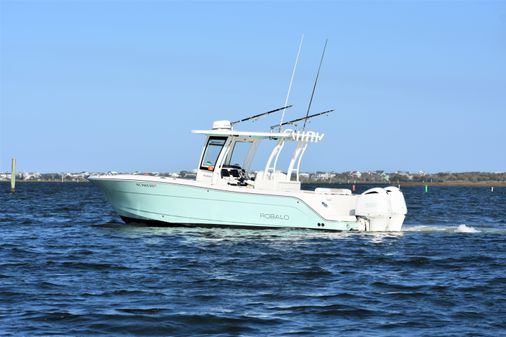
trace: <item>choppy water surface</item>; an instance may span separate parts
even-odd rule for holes
[[[266,335],[371,336],[506,336],[506,189],[446,187],[432,187],[426,194],[421,187],[404,187],[409,210],[404,232],[396,234],[334,233],[299,230],[261,230],[155,228],[123,225],[98,189],[90,184],[61,184],[27,183],[19,185],[16,195],[9,194],[7,184],[0,184],[0,335],[181,335],[262,336]]]

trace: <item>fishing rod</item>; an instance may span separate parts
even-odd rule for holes
[[[302,34],[295,62],[292,72],[290,81],[287,94],[285,101],[285,105],[289,104],[288,103],[289,98],[295,74],[302,46],[304,38],[304,34]],[[286,109],[284,109],[282,113],[281,120],[280,120],[278,132],[281,132],[281,124],[283,123]]]
[[[232,122],[231,125],[232,125],[250,120],[255,119],[268,115],[272,113],[286,109],[292,107],[292,105],[287,105],[289,106],[286,106],[269,111],[259,114],[248,117],[237,121]]]
[[[281,126],[292,124],[294,125],[303,120],[304,120],[304,125],[305,125],[307,120],[315,117],[325,115],[335,111],[334,109],[333,109],[318,113],[308,116],[301,117],[293,120],[282,123]],[[281,125],[278,124],[271,126],[271,129],[273,129],[280,126]]]
[[[306,115],[306,118],[308,117],[310,110],[316,87],[318,80],[320,71],[324,57],[328,39],[326,39],[322,54],[316,77],[312,92],[308,107]],[[305,129],[307,119],[304,121],[303,130]]]

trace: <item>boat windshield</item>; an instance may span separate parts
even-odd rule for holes
[[[227,138],[225,137],[210,137],[207,144],[204,156],[203,157],[200,168],[205,170],[214,171],[215,166],[216,162],[225,143]]]
[[[252,143],[250,142],[246,142],[236,141],[234,144],[232,153],[227,164],[230,165],[242,167],[243,166],[250,147]]]

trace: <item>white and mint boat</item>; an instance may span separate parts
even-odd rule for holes
[[[308,145],[320,142],[325,136],[319,132],[286,130],[275,132],[249,132],[235,130],[230,121],[215,121],[211,130],[196,130],[191,132],[207,136],[199,161],[196,178],[192,180],[168,177],[133,175],[129,174],[92,176],[88,179],[98,186],[124,221],[173,226],[260,228],[288,228],[342,231],[400,231],[407,211],[403,193],[397,187],[373,188],[361,194],[353,194],[349,189],[317,188],[313,191],[302,190],[299,175],[302,159]],[[261,142],[272,142],[273,148],[262,171],[257,172],[254,179],[251,165]],[[285,172],[278,169],[278,158],[287,142],[294,142],[295,148]],[[238,159],[242,153],[244,158]]]

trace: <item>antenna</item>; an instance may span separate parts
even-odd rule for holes
[[[304,120],[304,126],[306,123],[306,121],[312,118],[319,116],[325,115],[330,113],[334,111],[334,109],[333,109],[307,116],[302,117],[289,121],[283,123],[279,125],[275,125],[271,126],[271,129],[273,129],[279,126],[289,125],[290,124],[294,124],[294,125],[303,120]]]
[[[316,87],[319,76],[320,71],[324,56],[328,40],[329,39],[326,39],[320,62],[316,77],[312,92],[308,107],[306,115],[306,120],[304,121],[303,130],[305,129],[307,118],[309,114],[312,102]]]
[[[286,106],[269,111],[259,114],[248,117],[237,121],[232,122],[231,125],[254,119],[258,119],[259,118],[270,114],[278,111],[286,109],[292,107],[292,105],[287,105],[289,106]]]
[[[304,36],[304,34],[302,34],[297,54],[294,66],[292,72],[290,81],[287,94],[285,101],[285,107],[288,103],[288,101],[291,90],[292,85],[294,78],[295,73],[299,58],[303,42]],[[286,108],[285,110],[284,108],[281,118],[279,126],[278,132],[281,132],[281,126],[283,123]]]

